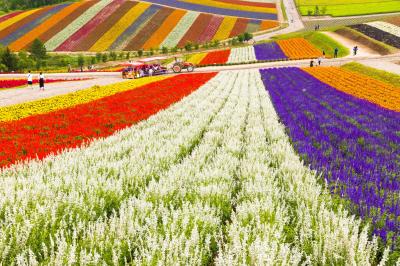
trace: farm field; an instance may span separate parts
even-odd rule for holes
[[[369,238],[365,226],[369,224],[374,235],[394,248],[397,237],[398,183],[392,179],[400,173],[399,155],[400,131],[399,88],[352,71],[333,67],[306,68],[292,68],[234,71],[220,73],[186,74],[170,77],[155,77],[125,82],[101,88],[95,87],[72,94],[0,108],[1,158],[0,182],[8,185],[0,186],[0,193],[6,201],[0,208],[8,217],[1,227],[0,244],[13,251],[3,261],[12,264],[16,259],[56,261],[67,259],[72,252],[59,253],[59,248],[73,249],[73,255],[85,264],[127,260],[128,245],[142,251],[128,258],[138,264],[156,261],[227,264],[238,262],[243,256],[255,262],[268,255],[270,263],[281,261],[283,255],[267,244],[271,242],[286,249],[287,262],[299,262],[305,259],[318,264],[324,256],[333,264],[354,261],[374,264],[379,261],[377,239]],[[322,172],[332,196],[327,197],[317,179]],[[352,234],[351,242],[344,246],[341,234]],[[57,253],[42,253],[43,246],[57,248]],[[330,246],[316,254],[320,240]],[[297,240],[308,229],[314,233],[301,241]],[[270,230],[280,230],[280,238],[271,237]],[[149,222],[153,219],[164,219],[164,223],[158,225]],[[157,247],[168,245],[161,258]],[[51,176],[32,182],[32,177],[40,175]],[[21,230],[31,236],[19,241]],[[352,219],[345,210],[360,217],[360,221]],[[144,234],[146,241],[138,243],[134,240]],[[302,218],[308,216],[318,220],[316,224]],[[67,202],[51,200],[60,197],[70,198]],[[380,199],[377,193],[383,189],[386,197]],[[250,240],[241,240],[239,234],[247,234]],[[189,250],[184,257],[172,255]],[[251,250],[260,245],[264,246],[255,253]],[[72,234],[77,234],[78,243],[72,240]],[[40,233],[38,228],[54,228]],[[40,198],[41,207],[32,204]],[[15,198],[14,193],[30,196]],[[18,217],[15,207],[25,215]],[[382,215],[377,209],[384,209],[387,215]],[[237,240],[244,247],[237,250]],[[15,164],[22,160],[29,160],[23,164]],[[15,178],[23,172],[25,178]],[[294,232],[282,228],[297,228]],[[192,224],[181,228],[180,223]],[[259,220],[266,215],[272,218]],[[225,233],[224,241],[218,238]],[[196,235],[197,241],[189,241]]]
[[[17,261],[54,263],[73,259],[80,264],[104,264],[131,262],[137,264],[157,263],[202,265],[207,264],[227,265],[238,264],[245,258],[250,263],[280,263],[297,264],[304,260],[312,264],[379,263],[382,257],[378,253],[378,239],[369,237],[367,226],[369,216],[379,221],[386,218],[375,214],[374,207],[396,208],[391,200],[396,192],[396,186],[389,188],[369,177],[369,168],[356,169],[359,190],[375,186],[388,190],[387,202],[371,202],[371,212],[365,211],[366,206],[354,200],[355,194],[343,189],[354,180],[341,179],[338,188],[331,187],[331,197],[319,183],[319,165],[325,168],[323,157],[312,157],[311,169],[299,160],[305,157],[296,139],[297,135],[286,115],[305,115],[312,120],[303,126],[323,125],[317,115],[337,120],[326,120],[326,130],[332,129],[336,123],[350,123],[345,116],[332,115],[327,107],[326,113],[309,109],[303,113],[304,103],[314,104],[311,98],[301,104],[289,102],[292,112],[283,112],[280,104],[286,104],[276,95],[294,90],[301,95],[292,98],[284,97],[288,101],[311,96],[314,88],[323,100],[326,92],[346,99],[346,108],[356,109],[363,113],[354,118],[360,132],[365,129],[364,142],[358,143],[357,158],[376,157],[383,161],[397,155],[387,152],[391,145],[398,145],[396,134],[399,125],[394,123],[400,114],[355,98],[326,85],[300,68],[228,71],[219,73],[187,74],[167,78],[161,77],[124,82],[114,88],[125,87],[121,91],[79,104],[81,98],[86,99],[82,90],[73,106],[44,110],[32,115],[28,109],[51,107],[64,102],[61,98],[35,103],[0,109],[4,122],[0,123],[0,130],[13,138],[2,138],[2,166],[9,166],[0,171],[0,193],[3,203],[0,207],[6,217],[0,226],[0,245],[10,251],[3,256],[2,263],[11,264]],[[379,238],[389,241],[384,232],[389,233],[392,227],[389,219],[387,224],[372,223]],[[337,156],[337,162],[344,166],[354,167],[353,160],[336,150],[326,156]],[[363,221],[350,216],[343,201],[335,199],[341,195],[352,202],[351,214],[359,214]],[[370,117],[387,114],[387,119],[370,124]],[[398,173],[400,167],[394,162],[387,175]],[[370,154],[371,145],[381,150],[380,154]],[[331,145],[335,139],[323,138],[325,145]],[[25,109],[25,116],[9,115]],[[24,159],[30,159],[21,165],[14,162]],[[87,95],[96,95],[93,88]],[[288,138],[284,126],[290,129]],[[382,133],[367,135],[370,131]],[[365,111],[356,104],[363,104]],[[322,73],[329,69],[319,68]],[[343,241],[344,234],[349,241]]]
[[[396,0],[383,0],[379,1],[373,0],[335,0],[331,1],[327,0],[297,0],[296,3],[300,11],[303,16],[307,16],[310,10],[314,14],[316,5],[318,5],[320,12],[325,9],[325,15],[330,15],[335,17],[350,16],[364,15],[385,13],[400,12],[400,2]]]
[[[388,22],[384,21],[376,21],[362,24],[358,24],[350,26],[350,28],[354,29],[371,38],[378,41],[396,48],[400,50],[400,26],[396,25],[396,19],[388,20]]]
[[[250,11],[242,11],[249,15],[233,16],[219,15],[187,10],[176,9],[146,2],[142,2],[122,0],[90,0],[51,6],[22,12],[14,16],[8,15],[0,18],[0,45],[9,46],[11,50],[16,51],[28,49],[33,40],[37,38],[44,42],[48,51],[87,51],[98,52],[112,50],[122,50],[157,49],[163,47],[182,47],[188,42],[200,44],[217,40],[224,40],[246,32],[253,32],[266,30],[279,26],[275,15],[270,18],[253,18]]]
[[[319,50],[309,42],[302,38],[291,38],[293,39],[279,40],[275,42],[257,44],[253,46],[247,46],[225,50],[201,53],[195,54],[189,57],[188,61],[196,65],[201,66],[216,64],[236,64],[261,61],[275,61],[304,59],[317,58],[323,56],[322,51]]]
[[[27,81],[24,79],[0,79],[0,89],[5,89],[16,88],[24,86],[27,86]],[[72,79],[47,79],[46,82],[49,83],[63,82],[78,81],[85,80],[85,78],[80,79],[74,78]],[[33,79],[33,84],[38,84],[38,79]]]

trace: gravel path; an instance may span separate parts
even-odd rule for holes
[[[95,78],[91,80],[77,81],[67,82],[53,83],[45,84],[45,91],[40,91],[36,84],[33,89],[25,87],[24,88],[12,89],[0,90],[0,106],[5,106],[47,98],[59,95],[66,94],[80,90],[86,89],[96,85],[105,85],[112,84],[117,82],[121,82],[123,80],[118,76],[106,75],[102,78]],[[79,75],[74,76],[79,78]],[[5,78],[2,75],[1,78]]]

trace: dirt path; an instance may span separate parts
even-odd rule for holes
[[[400,75],[400,65],[397,64],[392,62],[386,61],[382,61],[366,60],[362,62],[361,63],[367,66],[372,67],[377,69],[382,70],[396,74]]]
[[[111,84],[122,81],[120,77],[107,76],[103,78],[96,78],[91,80],[67,82],[55,83],[46,84],[45,91],[39,91],[37,84],[33,89],[25,87],[24,88],[12,89],[0,90],[0,106],[7,106],[25,102],[29,102],[35,100],[47,98],[59,95],[67,94],[73,92],[89,88],[96,85],[106,85]]]
[[[322,32],[326,35],[330,37],[344,46],[349,49],[351,53],[348,57],[356,58],[358,57],[375,56],[379,56],[379,53],[378,53],[362,43],[356,42],[338,34],[334,32]],[[354,46],[358,46],[358,52],[356,56],[353,56],[353,48]]]

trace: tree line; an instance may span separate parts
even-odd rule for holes
[[[49,5],[58,4],[66,1],[64,0],[33,0],[35,1],[29,0],[0,0],[0,10],[2,10],[6,12],[14,10],[22,10],[40,7]]]

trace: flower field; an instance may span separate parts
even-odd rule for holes
[[[0,79],[0,89],[5,89],[14,88],[18,87],[27,86],[27,80],[25,79]],[[86,80],[84,79],[78,79],[74,78],[76,79],[46,79],[46,83],[66,82],[67,81],[75,81]],[[37,79],[33,79],[33,84],[37,84],[38,82],[38,80]]]
[[[235,64],[260,61],[273,61],[306,59],[322,57],[322,52],[315,47],[309,42],[302,38],[294,38],[292,39],[282,40],[275,42],[257,44],[253,46],[250,46],[235,48],[229,50],[215,51],[208,53],[203,53],[195,54],[188,58],[188,61],[198,66],[216,64]]]
[[[114,93],[97,98],[93,95],[109,92],[95,87],[86,95],[93,98],[85,103],[77,102],[87,92],[79,90],[75,104],[0,123],[2,134],[0,156],[7,167],[0,171],[0,210],[3,215],[0,231],[1,260],[3,264],[46,264],[113,265],[117,264],[212,265],[274,265],[278,264],[337,265],[355,264],[377,265],[386,261],[389,249],[379,250],[379,240],[369,234],[369,223],[380,238],[397,224],[376,222],[391,217],[378,211],[383,208],[394,215],[396,211],[396,182],[392,175],[398,173],[399,165],[388,159],[396,159],[396,151],[399,114],[341,92],[323,83],[302,69],[283,69],[227,71],[219,73],[181,75],[168,78],[162,77],[130,81],[110,86]],[[303,155],[309,150],[333,146],[334,141],[348,141],[348,153],[358,146],[357,156],[339,152],[335,147],[327,155],[337,160],[326,160],[315,151],[315,157]],[[372,196],[383,190],[387,192],[385,202],[373,197],[367,201],[358,195],[363,188]],[[55,105],[62,101],[50,98],[39,103],[27,103],[31,108]],[[321,184],[319,177],[322,173],[329,183],[332,196]],[[352,206],[342,205],[335,194],[351,200]],[[380,161],[373,173],[369,156]],[[365,140],[352,143],[352,137],[361,133]],[[21,108],[0,109],[0,113],[18,112]],[[27,158],[38,158],[18,165],[12,162]],[[381,184],[372,174],[386,174]],[[352,109],[359,116],[349,118],[345,112]],[[363,221],[351,214],[376,218]],[[311,139],[305,143],[295,138],[304,136]],[[301,135],[309,127],[322,127]],[[280,120],[290,129],[289,138]],[[312,169],[302,163],[301,158],[306,158]],[[355,174],[353,178],[346,178],[347,173]],[[339,162],[343,167],[330,167]],[[365,160],[357,165],[353,160]],[[322,136],[329,131],[331,138]],[[333,173],[320,172],[322,168]]]
[[[379,21],[371,22],[363,24],[359,24],[351,26],[350,27],[360,32],[369,37],[386,44],[392,46],[396,48],[400,48],[400,27],[397,19],[394,18],[387,21],[389,22]]]
[[[187,42],[203,43],[215,40],[223,40],[240,34],[246,31],[253,32],[267,30],[278,26],[275,5],[266,5],[270,7],[263,7],[215,1],[208,1],[204,8],[216,3],[227,8],[215,7],[203,11],[189,8],[185,10],[162,6],[156,3],[122,0],[90,0],[58,5],[22,12],[18,12],[0,17],[0,44],[7,46],[14,51],[27,50],[35,38],[41,39],[49,51],[104,51],[112,49],[117,50],[132,50],[179,46],[183,47]],[[255,9],[272,12],[259,17],[260,12],[250,11],[246,9]],[[241,10],[232,13],[233,8],[241,5]],[[228,10],[228,12],[218,12],[216,11]]]
[[[344,86],[340,85],[350,76],[342,77],[338,74],[348,74],[341,72],[333,73],[332,68],[320,68],[316,70],[307,69],[307,72],[295,68],[290,68],[283,70],[263,70],[262,75],[276,109],[283,122],[286,126],[295,148],[304,160],[313,169],[323,174],[324,179],[329,185],[331,192],[350,201],[349,209],[373,225],[373,233],[377,235],[392,248],[398,249],[400,203],[398,195],[400,187],[398,178],[400,174],[400,113],[383,108],[368,101],[351,96],[359,95],[361,85],[369,84],[373,80],[367,79],[360,83],[359,76],[355,74],[347,84],[347,91],[341,92]],[[324,83],[314,77],[321,78],[326,83],[326,75],[331,75],[335,88]],[[400,99],[391,99],[396,106],[400,106]],[[372,84],[371,90],[366,89],[364,96],[372,92],[374,87]],[[383,100],[386,96],[384,92],[378,98]],[[310,76],[308,72],[315,76]]]

